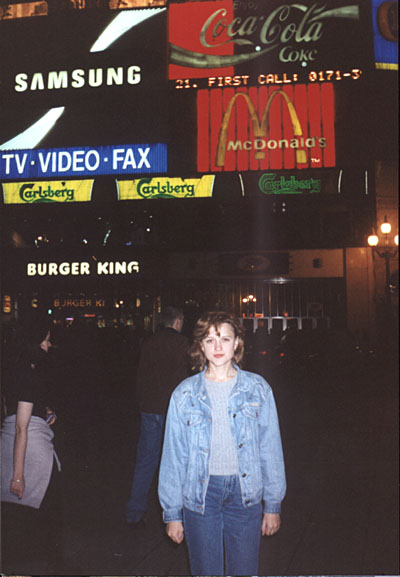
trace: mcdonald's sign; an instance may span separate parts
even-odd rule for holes
[[[319,168],[334,167],[336,163],[334,115],[335,106],[333,84],[297,85],[280,88],[273,86],[251,87],[203,90],[197,92],[197,168],[199,172],[207,172]]]

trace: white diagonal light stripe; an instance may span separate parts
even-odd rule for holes
[[[39,143],[53,127],[64,111],[66,107],[56,107],[51,109],[35,123],[25,130],[10,140],[0,145],[0,150],[25,149],[31,149],[38,145]]]
[[[164,8],[155,8],[139,10],[139,9],[120,12],[111,22],[100,35],[90,50],[90,52],[98,52],[106,49],[117,39],[132,28],[147,19],[167,9],[163,7]]]

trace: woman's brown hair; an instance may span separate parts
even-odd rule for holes
[[[206,358],[203,352],[201,345],[202,340],[207,337],[212,327],[218,332],[220,326],[225,323],[231,325],[234,331],[235,336],[238,340],[238,344],[236,348],[233,360],[239,367],[243,357],[244,351],[244,340],[243,338],[244,330],[233,314],[220,311],[204,313],[197,321],[193,330],[193,343],[189,350],[193,370],[203,370],[206,364]]]

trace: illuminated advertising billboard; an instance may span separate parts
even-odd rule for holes
[[[121,0],[108,0],[108,5],[109,9],[114,10],[129,9],[134,8],[159,7],[167,5],[167,0],[123,0],[121,3]]]
[[[131,180],[117,180],[118,200],[132,200],[166,198],[212,198],[215,175],[206,175],[200,178],[146,178]]]
[[[303,171],[300,173],[296,171],[268,171],[257,173],[253,176],[243,175],[244,187],[245,191],[258,196],[262,195],[267,197],[287,195],[302,196],[309,195],[318,196],[328,194],[333,194],[337,192],[331,181],[332,179],[328,178],[327,171],[316,171]]]
[[[91,201],[94,180],[68,180],[66,181],[45,181],[9,183],[2,183],[4,204],[24,204],[49,203],[60,203],[83,202]]]
[[[0,21],[2,20],[20,18],[25,18],[39,16],[44,16],[48,14],[48,5],[46,0],[34,0],[30,2],[12,3],[8,3],[3,6],[0,6]]]
[[[5,55],[13,46],[13,57],[0,59],[0,180],[27,182],[90,178],[110,176],[121,182],[152,178],[156,180],[146,188],[146,197],[183,197],[188,191],[182,185],[161,183],[160,178],[191,178],[223,172],[245,171],[328,169],[355,160],[364,166],[369,129],[367,108],[363,105],[369,69],[374,67],[371,21],[370,11],[366,20],[365,2],[334,1],[285,4],[276,0],[240,2],[231,0],[172,2],[165,6],[129,10],[56,12],[43,18],[21,18],[1,21],[0,52]],[[27,46],[26,38],[38,39]],[[195,196],[204,195],[197,186]]]
[[[24,0],[20,2],[13,0],[13,2],[9,2],[0,7],[0,20],[43,16],[57,12],[65,12],[73,10],[90,10],[92,11],[98,7],[93,4],[93,0],[56,0],[55,2],[50,0],[34,0],[30,1]],[[107,4],[110,10],[115,10],[166,6],[168,0],[108,0]],[[104,8],[107,2],[103,1],[102,6]]]
[[[398,70],[398,1],[371,0],[372,6],[373,29],[375,54],[376,68],[381,69]]]
[[[165,172],[167,167],[166,145],[158,143],[153,145],[144,144],[140,145],[124,145],[106,146],[94,148],[44,149],[0,151],[0,178],[37,178],[63,176],[90,176],[99,175]]]
[[[37,18],[9,20],[1,22],[0,53],[4,55],[12,51],[12,58],[0,58],[0,127],[1,179],[54,178],[92,176],[100,174],[123,175],[166,171],[166,143],[168,139],[168,103],[165,73],[166,67],[166,7],[117,11],[74,11]],[[26,38],[35,39],[27,44]]]
[[[85,261],[42,261],[26,262],[26,275],[29,277],[42,277],[51,276],[56,277],[60,276],[63,277],[70,276],[77,277],[95,275],[101,276],[116,275],[131,275],[140,272],[139,262],[135,260],[130,261],[122,260],[124,261],[104,260],[106,261],[96,260],[94,263],[93,259]]]
[[[371,175],[374,171],[365,167],[360,168],[353,167],[349,168],[316,169],[299,171],[295,170],[271,170],[242,173],[244,196],[260,196],[272,198],[287,196],[292,198],[301,197],[317,198],[331,196],[335,196],[353,200],[371,197],[374,193],[374,184]]]
[[[334,167],[336,162],[335,151],[335,112],[334,92],[332,84],[304,85],[288,86],[281,88],[271,86],[216,90],[198,90],[197,95],[197,118],[198,122],[197,143],[197,162],[199,172],[237,171],[276,169]]]
[[[246,74],[255,67],[268,73],[316,68],[352,66],[364,67],[372,63],[372,40],[366,3],[358,0],[326,0],[322,1],[306,0],[300,3],[277,0],[261,0],[245,2],[230,0],[173,2],[169,5],[169,76],[170,80]]]

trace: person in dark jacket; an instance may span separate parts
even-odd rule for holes
[[[156,333],[145,340],[141,351],[137,375],[137,395],[139,404],[141,423],[139,439],[136,454],[136,461],[130,497],[126,505],[125,516],[127,522],[130,526],[139,528],[144,525],[143,516],[146,510],[148,494],[160,460],[165,420],[171,395],[176,386],[190,374],[188,353],[189,341],[181,332],[183,325],[183,311],[174,307],[167,307],[163,312],[161,318],[162,322]]]
[[[52,344],[52,327],[47,320],[39,317],[29,323],[18,325],[8,350],[2,369],[2,377],[4,381],[4,409],[5,417],[0,434],[2,467],[1,473],[2,529],[4,537],[2,545],[4,567],[9,573],[19,572],[28,566],[36,572],[51,570],[50,566],[60,560],[62,552],[61,514],[62,510],[58,476],[59,464],[53,445],[54,434],[51,427],[56,422],[56,415],[49,406],[53,383],[50,378],[47,356]]]

